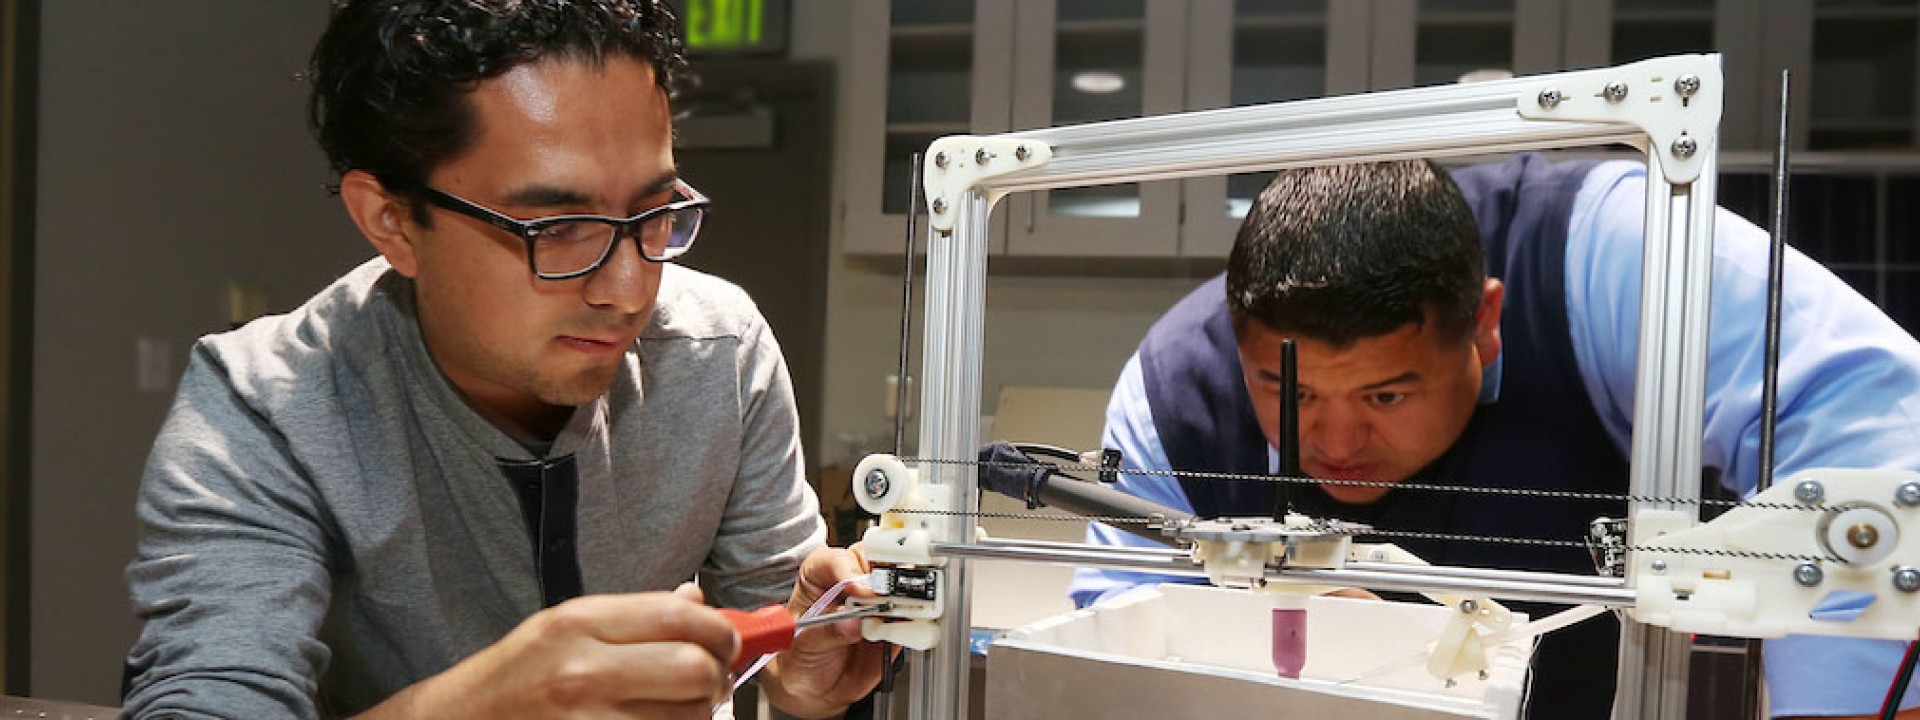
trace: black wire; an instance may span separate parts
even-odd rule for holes
[[[1916,659],[1920,659],[1920,641],[1910,641],[1905,655],[1881,709],[1880,717],[1884,720],[1895,720],[1902,699],[1915,671]]]

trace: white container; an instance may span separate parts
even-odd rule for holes
[[[997,720],[1027,718],[1154,718],[1222,717],[1511,720],[1520,714],[1532,641],[1491,649],[1487,678],[1464,677],[1451,688],[1425,671],[1425,652],[1455,611],[1435,605],[1316,597],[1308,601],[1307,660],[1299,680],[1278,677],[1270,655],[1271,609],[1280,603],[1273,594],[1203,586],[1165,585],[1137,590],[1093,607],[1047,618],[1009,632],[990,647],[987,657],[985,717]]]

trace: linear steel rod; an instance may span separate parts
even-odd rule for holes
[[[1625,587],[1594,585],[1582,578],[1569,582],[1565,577],[1552,574],[1513,573],[1509,576],[1466,576],[1454,568],[1435,569],[1421,566],[1395,566],[1384,568],[1372,563],[1367,569],[1282,568],[1266,572],[1267,582],[1341,586],[1405,592],[1439,592],[1510,599],[1573,604],[1595,604],[1613,607],[1631,607],[1634,603],[1635,592]],[[953,543],[933,543],[932,552],[935,556],[1051,563],[1083,567],[1102,567],[1188,577],[1207,577],[1204,568],[1191,559],[1156,553],[1135,553],[1123,548],[1075,549]]]

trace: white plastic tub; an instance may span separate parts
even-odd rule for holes
[[[1278,600],[1273,595],[1203,586],[1167,585],[1137,590],[1094,607],[1047,618],[1009,632],[991,646],[987,658],[985,718],[1181,718],[1214,717],[1510,720],[1519,716],[1532,642],[1492,649],[1486,680],[1468,676],[1451,687],[1426,672],[1423,653],[1455,611],[1435,605],[1314,597],[1308,603],[1307,660],[1299,679],[1282,678],[1274,671],[1270,653],[1270,615]]]

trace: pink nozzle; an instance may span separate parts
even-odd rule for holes
[[[1272,634],[1271,657],[1275,669],[1281,677],[1298,679],[1306,660],[1306,610],[1302,608],[1273,608],[1272,613]]]

